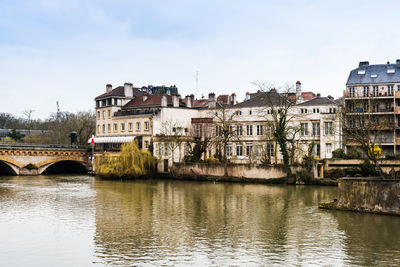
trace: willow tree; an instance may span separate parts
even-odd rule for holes
[[[153,171],[155,162],[154,158],[149,151],[145,150],[140,150],[135,141],[121,145],[121,153],[110,154],[106,154],[101,156],[96,156],[95,161],[95,173],[101,177],[112,178],[110,177],[127,178],[133,178],[143,176],[149,174]]]

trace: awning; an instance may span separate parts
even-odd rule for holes
[[[135,137],[133,136],[121,136],[115,137],[115,136],[113,137],[94,137],[94,142],[99,144],[106,143],[127,143],[133,141]],[[91,139],[92,139],[91,137],[88,141],[88,143],[91,143]]]

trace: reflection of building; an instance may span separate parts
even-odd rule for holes
[[[376,144],[381,145],[383,155],[387,154],[392,155],[396,154],[398,150],[397,146],[400,145],[400,60],[398,59],[395,64],[378,64],[370,65],[369,62],[360,62],[358,67],[350,72],[346,85],[345,97],[346,115],[346,122],[348,127],[365,127],[367,120],[375,125],[379,126],[370,138],[372,139],[376,138]],[[347,149],[358,144],[349,140],[346,144]]]

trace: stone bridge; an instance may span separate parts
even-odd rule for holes
[[[91,168],[90,158],[91,154],[90,147],[51,145],[15,144],[0,144],[0,175],[35,175],[55,173],[87,173]]]

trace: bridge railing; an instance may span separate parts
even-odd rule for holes
[[[0,148],[12,148],[31,149],[29,148],[36,149],[54,149],[73,150],[86,150],[91,149],[91,145],[75,145],[55,144],[41,144],[21,143],[0,143]]]

